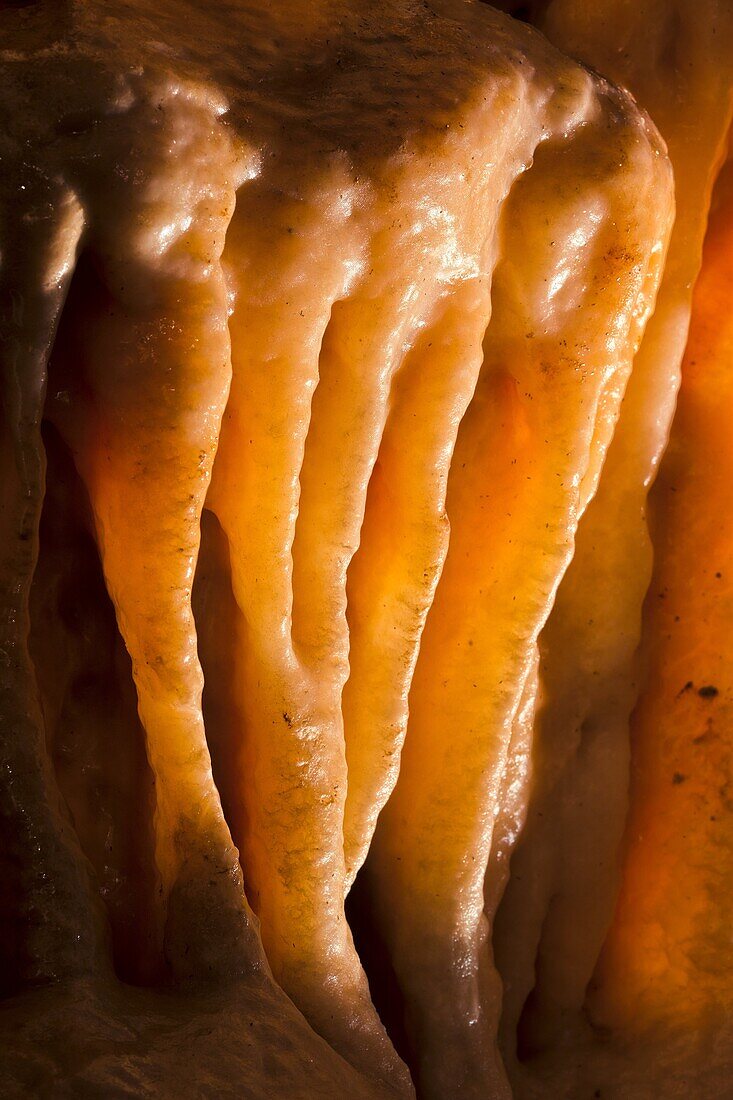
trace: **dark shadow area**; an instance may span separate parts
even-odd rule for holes
[[[204,676],[202,708],[214,779],[226,821],[235,844],[241,850],[247,827],[247,802],[243,779],[242,753],[246,736],[246,726],[239,693],[243,675],[238,665],[245,625],[233,593],[228,539],[214,513],[204,507],[201,522],[201,543],[192,592],[192,604],[196,626],[198,653]],[[252,902],[253,892],[248,887],[247,867],[244,860],[240,859],[246,893]]]
[[[82,850],[92,866],[99,893],[109,919],[114,966],[121,981],[151,985],[162,978],[155,903],[158,886],[155,864],[153,821],[155,802],[154,778],[147,760],[144,733],[139,720],[130,659],[118,628],[114,608],[105,584],[88,497],[67,447],[52,422],[43,421],[43,438],[47,459],[46,490],[40,524],[39,555],[30,595],[30,649],[40,694],[48,752],[65,806]],[[75,339],[94,291],[92,265],[82,257],[68,298],[50,362],[47,405],[63,384],[64,363],[74,360]]]
[[[387,949],[379,933],[373,912],[369,893],[367,873],[363,867],[356,878],[351,890],[346,899],[346,914],[356,948],[368,979],[371,998],[397,1052],[412,1071],[411,1052],[405,1024],[405,1004]]]

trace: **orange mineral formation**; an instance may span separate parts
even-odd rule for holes
[[[724,171],[716,187],[701,271],[695,288],[691,327],[683,365],[682,385],[669,447],[653,499],[652,527],[657,555],[647,610],[648,681],[633,720],[631,809],[623,861],[621,894],[591,995],[592,1012],[601,1022],[638,1030],[668,1021],[678,1028],[698,1029],[729,1016],[733,1000],[731,936],[733,849],[732,807],[733,751],[730,711],[733,682],[728,641],[731,618],[731,507],[733,451],[730,427],[733,410],[733,162]]]
[[[0,5],[0,1084],[3,1097],[247,1097],[253,1100],[501,1100],[520,1096],[644,1098],[650,1060],[657,1093],[718,1100],[733,1070],[728,813],[727,434],[733,210],[730,168],[719,176],[677,414],[647,528],[647,494],[667,442],[713,183],[725,158],[733,104],[733,13],[725,0],[504,4],[514,17],[472,0],[13,0]],[[635,657],[655,550],[640,660]],[[643,681],[630,747],[628,717]]]
[[[496,958],[505,981],[503,1036],[508,1052],[518,1044],[528,1052],[557,1042],[566,1026],[575,1029],[610,919],[618,878],[618,853],[628,805],[629,767],[629,718],[644,674],[638,657],[642,603],[650,580],[653,552],[646,519],[646,499],[668,436],[689,322],[692,287],[699,268],[712,186],[722,160],[733,115],[733,10],[726,4],[608,2],[590,6],[575,0],[552,0],[539,22],[559,46],[630,87],[651,115],[665,139],[674,170],[676,214],[657,303],[638,352],[596,497],[581,521],[573,559],[540,642],[542,697],[534,729],[532,788],[525,827],[512,860],[512,876],[497,917]]]

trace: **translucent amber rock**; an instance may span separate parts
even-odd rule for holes
[[[537,20],[556,44],[629,87],[652,116],[667,144],[675,174],[676,215],[658,300],[640,347],[596,497],[581,522],[575,553],[541,642],[542,705],[535,728],[533,789],[526,826],[512,862],[512,877],[498,918],[497,953],[507,987],[505,1003],[505,1038],[510,1045],[526,998],[531,994],[523,1025],[525,1044],[542,1047],[577,1019],[609,924],[618,882],[618,853],[628,808],[629,765],[629,717],[645,675],[638,656],[642,606],[652,571],[652,546],[647,523],[647,497],[668,438],[690,318],[692,288],[699,269],[712,187],[726,149],[733,111],[733,13],[727,4],[609,2],[591,6],[571,0],[553,0]]]
[[[527,819],[511,863],[511,876],[497,916],[494,943],[504,986],[502,1045],[517,1095],[592,1094],[599,1085],[603,1096],[726,1096],[733,1049],[727,1015],[731,987],[721,931],[729,908],[725,824],[709,834],[707,819],[726,820],[706,807],[720,800],[727,768],[724,705],[710,709],[711,694],[694,695],[692,681],[677,699],[670,682],[684,662],[693,670],[715,653],[724,667],[727,648],[719,641],[728,610],[725,588],[706,587],[708,546],[727,538],[722,487],[728,475],[723,430],[730,288],[723,241],[730,230],[729,168],[714,182],[729,151],[733,101],[733,10],[725,3],[578,3],[554,0],[527,12],[558,46],[628,86],[654,119],[667,143],[675,174],[676,217],[656,307],[642,341],[597,493],[580,524],[576,549],[540,643],[541,706],[531,732],[533,776]],[[698,779],[686,800],[677,789],[691,769],[671,766],[674,754],[695,763]],[[668,438],[681,371],[680,404],[657,486],[647,500]],[[720,732],[708,741],[698,740],[703,714]],[[686,413],[694,394],[700,395],[693,429]],[[693,299],[706,231],[706,257]],[[689,600],[700,588],[702,595],[694,612]],[[708,227],[712,191],[714,215]]]
[[[504,883],[495,852],[526,799],[525,750],[536,696],[537,640],[573,552],[576,527],[594,495],[646,323],[654,307],[673,218],[672,174],[662,139],[628,93],[562,54],[537,32],[475,1],[239,0],[209,5],[195,0],[39,2],[5,8],[0,29],[2,328],[0,576],[2,882],[3,1094],[318,1097],[412,1096],[414,1085],[379,1016],[345,916],[345,898],[359,870],[372,941],[390,960],[405,1026],[397,1041],[423,1098],[503,1096],[508,1088],[495,1043],[502,996],[492,966],[488,918]]]

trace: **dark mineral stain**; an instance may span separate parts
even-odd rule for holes
[[[714,686],[710,685],[706,685],[698,689],[698,695],[703,698],[712,698],[716,697],[719,693],[718,689]]]

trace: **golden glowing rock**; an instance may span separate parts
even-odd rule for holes
[[[540,1049],[556,1042],[565,1027],[575,1028],[610,920],[618,879],[618,852],[628,807],[629,767],[629,719],[644,673],[638,657],[642,605],[651,575],[652,549],[646,518],[647,496],[669,434],[689,321],[692,287],[699,268],[711,190],[724,153],[733,112],[733,12],[724,4],[606,2],[594,6],[568,0],[552,0],[539,23],[557,45],[630,88],[651,115],[666,141],[675,174],[675,220],[657,302],[638,353],[596,497],[581,522],[575,553],[540,641],[542,702],[535,729],[533,790],[525,829],[512,862],[512,876],[498,916],[496,944],[498,962],[505,981],[504,1040],[511,1049],[523,1006],[531,993],[520,1029],[524,1046]]]
[[[656,581],[668,601],[648,615],[649,683],[636,717],[631,814],[619,903],[609,939],[628,772],[628,716],[636,695],[640,608],[651,570],[645,498],[667,439],[710,197],[731,121],[733,21],[721,2],[660,4],[551,0],[536,17],[546,35],[475,0],[221,0],[39,0],[0,11],[0,248],[2,388],[0,392],[0,916],[0,1091],[5,1095],[421,1098],[479,1100],[547,1089],[580,1098],[597,1072],[640,1085],[578,1025],[581,1010],[627,1038],[638,1023],[665,1029],[729,1006],[729,982],[709,973],[724,957],[726,839],[717,817],[728,759],[725,726],[725,689],[726,580],[698,573],[726,549],[726,328],[719,326],[730,275],[730,193],[722,186],[697,296],[680,413],[658,496]],[[697,774],[690,731],[716,745]],[[682,867],[689,868],[684,902],[667,922]],[[671,1010],[692,982],[697,990],[688,1014]],[[680,832],[701,806],[708,822]],[[704,579],[704,613],[691,603]]]
[[[730,921],[732,844],[730,787],[732,782],[730,710],[732,691],[728,637],[731,607],[730,583],[731,397],[733,382],[733,175],[729,166],[719,181],[693,303],[692,322],[682,370],[682,386],[668,452],[655,492],[652,526],[657,554],[648,610],[648,685],[643,693],[633,722],[631,814],[624,857],[621,895],[592,996],[593,1012],[605,1023],[640,1029],[671,1020],[677,1027],[705,1027],[727,1017],[732,1001]]]

